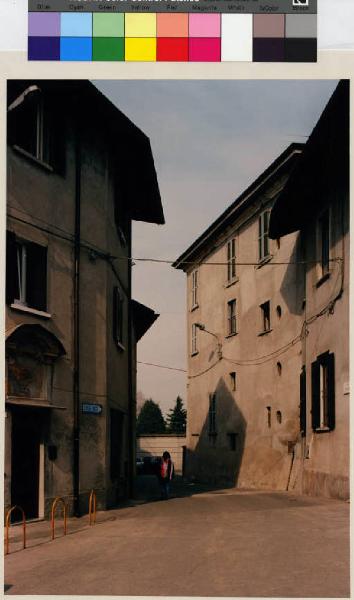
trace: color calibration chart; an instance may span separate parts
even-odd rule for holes
[[[49,0],[41,2],[29,0],[28,41],[28,59],[32,61],[96,61],[201,62],[225,62],[229,61],[266,62],[315,62],[317,58],[317,0],[193,0]]]

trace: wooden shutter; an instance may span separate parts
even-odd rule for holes
[[[315,430],[320,426],[320,364],[317,360],[311,364],[311,374],[312,390],[311,394],[312,398],[312,429]]]
[[[335,366],[334,353],[329,353],[327,359],[327,368],[328,380],[327,384],[328,394],[328,426],[331,431],[335,428]]]
[[[43,311],[47,311],[47,248],[34,243],[26,242],[27,250],[26,288],[26,301],[29,307]]]
[[[303,438],[306,434],[306,367],[304,366],[300,374],[300,431]]]
[[[17,280],[18,276],[17,267],[16,244],[16,237],[13,232],[7,231],[6,244],[6,304],[13,304],[18,288],[18,284]]]

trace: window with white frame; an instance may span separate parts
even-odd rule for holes
[[[318,220],[317,229],[318,245],[319,267],[319,273],[321,277],[329,273],[330,255],[330,216],[329,209],[326,209],[320,216]]]
[[[33,242],[19,238],[12,232],[7,232],[6,278],[6,300],[8,304],[26,307],[41,311],[46,311],[47,307],[47,248]]]
[[[192,355],[197,353],[198,352],[197,341],[197,328],[196,324],[192,324],[191,346],[191,353]]]
[[[236,328],[237,323],[236,322],[236,300],[235,299],[231,300],[227,303],[227,334],[228,336],[235,335],[237,331]]]
[[[316,361],[312,363],[311,369],[312,387],[312,427],[314,431],[328,431],[334,429],[335,425],[335,377],[334,354],[327,352],[317,357]]]
[[[258,222],[259,224],[258,240],[259,248],[259,260],[261,261],[267,257],[268,257],[270,253],[269,248],[269,240],[268,236],[269,224],[269,220],[270,210],[265,210],[260,214]]]
[[[192,309],[197,307],[198,305],[198,282],[199,276],[198,269],[197,269],[192,272],[192,278],[191,299],[191,307]]]
[[[236,276],[236,240],[237,239],[233,238],[227,242],[227,282],[229,283],[235,280]]]

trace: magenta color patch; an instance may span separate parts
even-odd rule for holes
[[[199,38],[189,38],[189,61],[202,62],[217,62],[221,61],[221,42],[220,38]]]
[[[189,36],[192,38],[200,37],[209,38],[215,38],[220,37],[221,33],[221,14],[189,14]]]

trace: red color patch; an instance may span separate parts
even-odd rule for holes
[[[157,61],[173,61],[188,62],[188,38],[157,38]]]

